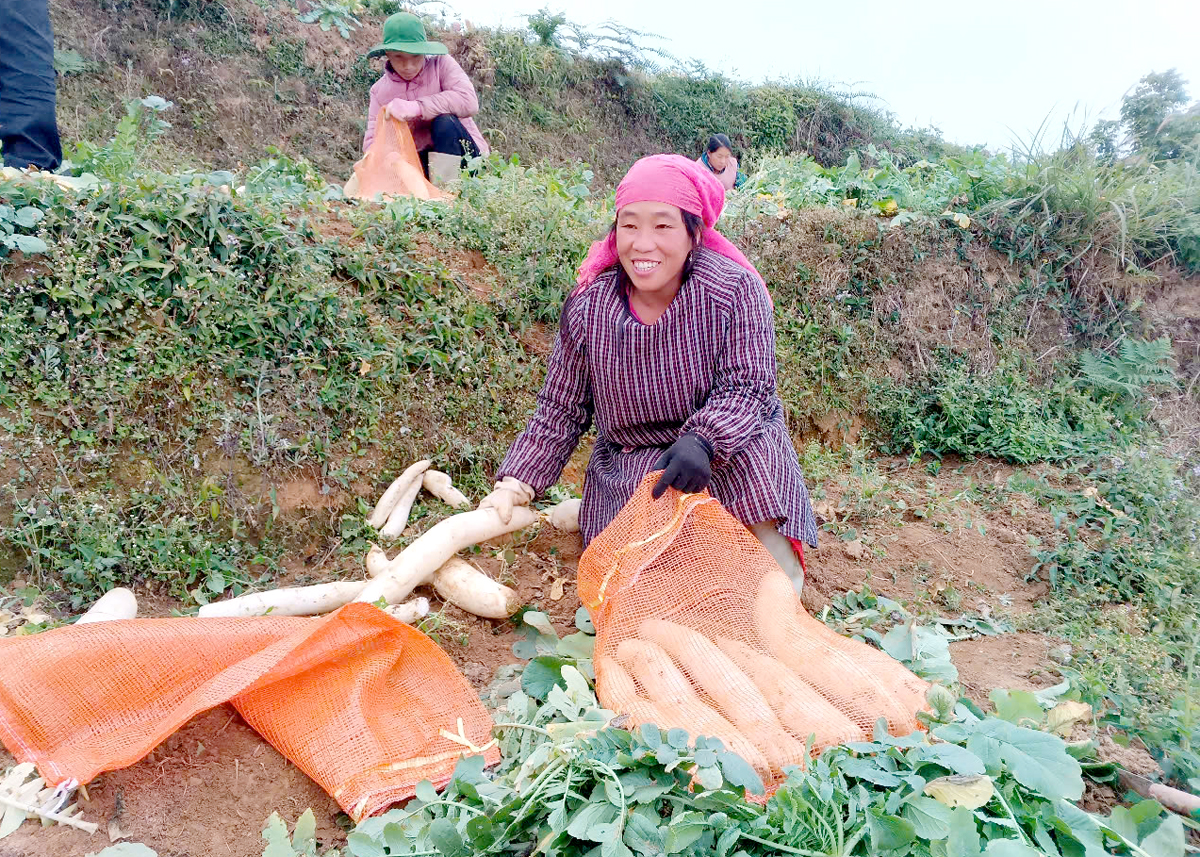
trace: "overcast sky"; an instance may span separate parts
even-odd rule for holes
[[[1065,119],[1075,125],[1117,115],[1122,95],[1147,73],[1176,67],[1185,78],[1193,101],[1200,97],[1200,0],[1007,0],[998,4],[942,0],[858,0],[844,3],[789,0],[449,0],[458,15],[478,24],[524,26],[526,16],[544,5],[582,24],[611,20],[665,37],[664,47],[678,57],[700,59],[709,67],[751,82],[783,78],[820,79],[874,93],[902,124],[935,125],[953,142],[1007,148],[1015,135],[1025,140],[1049,115],[1056,144]]]

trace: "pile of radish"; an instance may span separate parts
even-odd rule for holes
[[[635,722],[684,727],[691,735],[716,736],[750,763],[765,780],[778,780],[786,766],[805,764],[810,747],[818,749],[849,741],[869,739],[866,729],[881,714],[898,725],[910,723],[923,703],[923,694],[916,685],[901,699],[879,690],[880,698],[863,698],[860,712],[852,700],[862,686],[862,667],[842,671],[829,660],[838,660],[810,629],[802,629],[795,610],[795,597],[788,576],[779,571],[764,576],[754,607],[756,647],[735,638],[735,631],[712,639],[682,623],[651,618],[642,621],[635,635],[620,642],[610,656],[596,659],[597,693],[607,708],[630,716]],[[813,670],[813,660],[818,654],[825,668]],[[890,659],[890,669],[881,675],[893,675],[898,664]],[[847,707],[856,715],[853,720],[844,711]],[[815,640],[806,651],[805,639]]]
[[[538,522],[541,516],[529,507],[516,507],[508,524],[502,522],[495,510],[489,508],[459,513],[437,523],[391,560],[381,548],[373,544],[364,562],[369,580],[342,581],[259,592],[205,605],[199,610],[200,617],[236,617],[266,615],[305,616],[327,613],[353,601],[388,604],[387,612],[406,623],[413,624],[429,612],[428,598],[407,599],[418,586],[429,583],[443,600],[482,617],[500,619],[512,615],[520,606],[517,592],[489,577],[455,554],[474,545],[530,526]],[[386,539],[397,539],[407,528],[410,512],[422,488],[456,509],[470,508],[472,502],[456,488],[446,474],[430,469],[431,462],[423,459],[406,469],[386,490],[366,521]],[[578,527],[578,501],[568,501],[547,512],[547,519],[562,528]]]

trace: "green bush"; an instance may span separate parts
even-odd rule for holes
[[[727,133],[736,141],[745,143],[745,111],[747,100],[744,87],[719,74],[704,72],[691,75],[664,73],[650,79],[645,91],[650,103],[646,108],[633,103],[630,110],[653,115],[664,139],[664,150],[686,153],[698,152],[712,133]],[[630,92],[631,100],[639,95],[641,90]]]
[[[286,77],[299,75],[306,71],[304,43],[298,40],[290,40],[275,36],[267,47],[264,55],[269,67],[276,73]]]
[[[12,525],[4,529],[7,540],[25,554],[34,580],[45,581],[48,575],[62,582],[71,596],[71,607],[76,610],[107,590],[136,583],[162,582],[175,597],[203,602],[232,588],[236,590],[248,583],[246,567],[267,564],[266,557],[250,553],[246,544],[214,533],[207,506],[200,510],[201,519],[194,514],[174,515],[175,503],[167,498],[134,492],[121,506],[114,506],[105,495],[87,492],[16,504]]]
[[[751,146],[769,152],[785,152],[791,149],[796,135],[797,118],[789,91],[784,87],[776,84],[751,88],[748,99],[747,134]]]
[[[1044,575],[1053,586],[1091,584],[1105,586],[1122,599],[1140,596],[1154,607],[1158,620],[1181,630],[1191,621],[1200,602],[1200,566],[1197,562],[1196,525],[1200,518],[1200,499],[1182,475],[1186,466],[1154,447],[1132,447],[1073,469],[1086,486],[1064,490],[1044,488],[1043,493],[1065,534],[1058,544],[1039,551],[1032,575]]]
[[[1194,249],[1200,234],[1200,169],[1195,161],[1177,159],[1160,166],[1153,164],[1106,164],[1081,141],[1070,139],[1053,152],[1042,151],[1034,141],[1005,177],[1002,193],[978,211],[977,216],[986,223],[997,245],[1013,258],[1071,271],[1077,266],[1089,267],[1098,256],[1123,269],[1132,266],[1147,267],[1161,259],[1174,257],[1194,268],[1198,261]]]
[[[1113,438],[1121,428],[1107,410],[1065,381],[1040,390],[1016,370],[1007,369],[980,378],[961,366],[947,367],[909,387],[887,382],[877,384],[872,391],[870,407],[885,437],[884,450],[895,453],[930,454],[940,457],[950,452],[966,456],[985,455],[1020,464],[1038,461],[1057,461],[1084,454]]]

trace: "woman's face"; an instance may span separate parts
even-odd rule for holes
[[[386,55],[393,71],[406,81],[410,81],[416,78],[422,70],[426,59],[424,55],[403,53],[399,51],[387,51]]]
[[[640,202],[626,205],[617,213],[616,240],[618,257],[634,288],[648,296],[665,293],[672,294],[681,285],[683,268],[692,247],[692,240],[683,221],[681,210],[676,206],[654,202]]]
[[[711,167],[715,172],[723,172],[728,165],[732,154],[729,148],[725,147],[720,147],[714,152],[708,152],[708,160]]]

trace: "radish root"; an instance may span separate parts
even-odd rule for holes
[[[436,571],[457,553],[467,547],[533,525],[537,520],[537,514],[526,507],[516,507],[508,524],[503,523],[494,509],[480,509],[455,515],[438,523],[415,541],[387,565],[355,600],[373,602],[382,598],[389,603],[395,603],[407,597],[415,587],[430,580]],[[371,559],[369,554],[369,568],[378,562],[378,557]]]
[[[137,602],[134,593],[127,588],[119,587],[111,590],[98,599],[89,610],[77,619],[75,624],[87,624],[104,621],[125,620],[136,618],[137,610]]]
[[[407,470],[405,474],[412,474],[411,480],[404,486],[394,507],[388,516],[386,523],[379,531],[381,536],[392,539],[399,537],[407,526],[412,507],[415,502],[423,484],[423,475],[430,465],[430,461],[426,460],[415,464]]]
[[[402,498],[415,482],[418,491],[422,482],[422,476],[432,463],[428,459],[414,463],[391,483],[380,499],[367,521],[372,527],[378,530],[386,524]],[[407,520],[407,511],[404,518]]]
[[[569,532],[578,532],[580,528],[579,518],[582,500],[573,498],[561,502],[547,511],[546,515],[551,525],[560,531]]]
[[[449,476],[442,472],[434,470],[427,470],[423,478],[423,486],[426,491],[453,508],[460,509],[468,508],[473,504],[466,496],[454,486]]]

